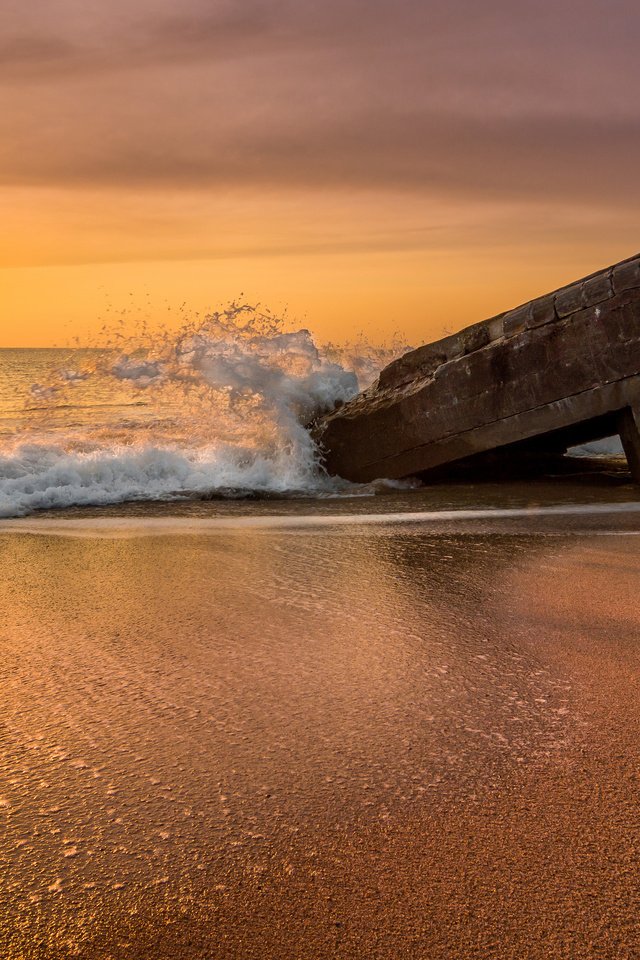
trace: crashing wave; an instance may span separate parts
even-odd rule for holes
[[[75,368],[53,369],[47,382],[34,384],[31,392],[43,405],[38,420],[31,419],[19,441],[0,448],[0,517],[21,516],[38,509],[199,496],[258,494],[327,496],[355,490],[354,486],[327,475],[322,468],[320,453],[305,426],[315,416],[355,396],[401,348],[397,345],[377,350],[368,345],[350,348],[318,347],[307,329],[287,331],[282,319],[244,303],[234,303],[200,321],[185,324],[178,332],[156,331],[122,339]],[[96,414],[98,392],[104,407],[105,391],[122,400],[128,414],[104,423]],[[80,418],[64,416],[71,391],[80,389],[90,398]],[[146,400],[138,417],[132,416],[132,399],[142,396]]]

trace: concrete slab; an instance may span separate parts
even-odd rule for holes
[[[640,254],[446,338],[411,351],[388,366],[370,389],[319,421],[313,430],[324,450],[328,471],[361,483],[380,477],[398,478],[429,473],[444,466],[517,444],[520,451],[531,441],[535,450],[560,451],[575,442],[583,443],[619,432],[635,479],[640,480],[640,264]]]

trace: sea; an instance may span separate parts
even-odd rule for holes
[[[539,495],[542,507],[567,503],[636,501],[633,488],[620,477],[604,479],[604,492],[583,476],[579,460],[563,483],[512,485],[437,484],[424,487],[415,481],[395,482],[382,477],[372,484],[354,484],[324,472],[321,453],[306,424],[373,383],[380,369],[407,345],[319,345],[307,329],[287,329],[283,321],[246,304],[236,304],[176,331],[139,329],[133,336],[117,331],[101,346],[0,350],[0,518],[9,519],[46,514],[93,509],[130,515],[133,510],[175,515],[226,516],[332,514],[528,508]],[[575,453],[611,459],[622,454],[616,438]]]

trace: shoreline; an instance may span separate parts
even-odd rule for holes
[[[637,535],[640,531],[640,501],[540,503],[515,507],[488,507],[423,510],[406,509],[414,505],[406,495],[397,499],[393,511],[371,512],[350,509],[353,501],[333,503],[334,510],[339,506],[341,512],[329,512],[327,501],[317,502],[317,509],[307,513],[309,502],[287,501],[287,510],[280,512],[256,510],[234,511],[221,515],[174,511],[168,502],[160,514],[156,503],[151,510],[104,509],[99,512],[88,510],[45,512],[19,518],[0,519],[0,535],[21,535],[98,538],[164,536],[192,536],[250,532],[334,532],[341,528],[373,528],[379,532],[393,534],[396,527],[403,527],[405,533],[460,534],[478,535],[503,534],[550,536],[593,536]]]

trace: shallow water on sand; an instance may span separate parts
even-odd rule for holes
[[[9,960],[63,958],[388,957],[632,957],[637,938],[638,824],[634,778],[638,769],[639,564],[638,511],[623,503],[617,511],[522,513],[439,520],[351,517],[348,523],[334,523],[324,506],[310,515],[288,505],[290,525],[275,524],[262,510],[224,516],[108,515],[29,518],[0,528],[2,719],[0,953]]]

